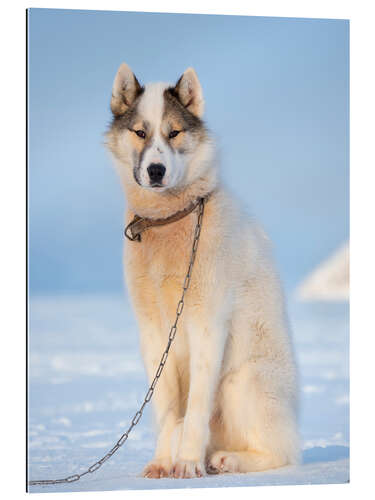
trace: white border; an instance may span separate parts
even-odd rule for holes
[[[139,498],[154,497],[202,498],[212,494],[221,499],[231,494],[239,497],[268,498],[272,496],[305,499],[338,495],[342,498],[368,498],[374,490],[374,480],[372,456],[374,447],[374,405],[372,400],[374,373],[374,279],[375,233],[374,212],[374,97],[374,15],[371,1],[287,0],[230,1],[220,4],[215,0],[145,1],[130,4],[125,1],[34,1],[32,5],[22,1],[2,6],[0,35],[1,39],[1,139],[0,254],[1,310],[0,321],[2,390],[1,429],[2,443],[0,455],[1,487],[3,496],[10,499],[24,497],[25,459],[25,334],[25,234],[25,156],[24,152],[25,66],[25,8],[30,7],[67,8],[101,10],[134,10],[168,12],[184,12],[267,16],[333,18],[351,19],[351,252],[352,256],[351,359],[351,413],[352,423],[351,456],[351,484],[331,486],[295,486],[247,488],[224,488],[212,490],[172,490],[81,493],[99,498]],[[44,494],[35,497],[46,499],[55,494]],[[65,494],[59,493],[59,498],[68,498]]]

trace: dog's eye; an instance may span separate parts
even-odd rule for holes
[[[145,139],[146,135],[144,131],[142,130],[137,130],[134,132],[138,135],[137,136],[143,139]]]
[[[181,131],[176,130],[172,130],[169,134],[169,138],[171,139],[177,136],[180,132]]]

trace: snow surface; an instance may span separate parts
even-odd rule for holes
[[[140,355],[136,325],[126,297],[120,296],[78,296],[32,297],[30,301],[29,354],[29,479],[58,478],[83,471],[108,451],[127,427],[143,399],[147,389],[147,383]],[[122,448],[96,472],[85,476],[78,482],[63,485],[30,487],[31,492],[213,487],[298,484],[343,483],[349,481],[349,373],[348,354],[349,332],[349,306],[345,303],[293,303],[289,307],[301,379],[301,426],[303,453],[303,461],[301,465],[261,473],[212,475],[197,479],[145,479],[140,476],[143,467],[152,457],[155,440],[152,423],[151,408],[146,409],[142,419]]]

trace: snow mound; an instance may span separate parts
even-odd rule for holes
[[[301,284],[297,289],[297,298],[302,301],[349,301],[349,242],[347,242],[332,255],[317,267]]]

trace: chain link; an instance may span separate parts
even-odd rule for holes
[[[202,224],[204,209],[204,199],[200,198],[198,206],[198,216],[194,234],[190,260],[187,273],[183,283],[181,298],[177,304],[175,320],[170,330],[166,348],[162,355],[161,359],[153,380],[147,392],[143,402],[140,408],[135,414],[128,429],[124,432],[113,447],[99,460],[82,473],[71,475],[65,478],[60,479],[42,480],[32,480],[28,482],[28,486],[41,485],[49,485],[74,482],[79,480],[85,475],[96,471],[126,442],[131,431],[138,423],[142,416],[144,408],[151,399],[158,381],[166,363],[171,345],[177,332],[177,327],[179,319],[183,311],[185,302],[185,295],[190,285],[193,266],[195,261]]]

